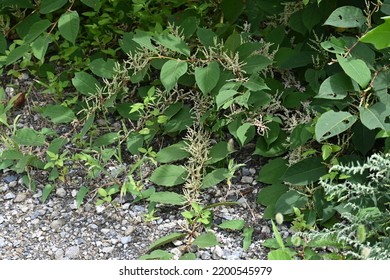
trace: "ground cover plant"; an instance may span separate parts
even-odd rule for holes
[[[228,200],[206,205],[201,194],[211,187],[230,189],[236,171],[246,163],[237,161],[239,152],[248,151],[261,162],[267,161],[260,169],[256,179],[264,185],[258,191],[257,202],[265,207],[264,219],[271,219],[275,238],[265,241],[264,246],[270,249],[268,259],[387,259],[389,255],[389,172],[390,126],[389,63],[390,1],[345,1],[329,0],[259,1],[224,0],[218,1],[74,0],[4,1],[0,1],[0,69],[3,83],[0,89],[0,115],[2,147],[0,151],[0,170],[9,169],[23,175],[25,187],[34,192],[39,186],[32,170],[45,170],[47,175],[43,190],[44,203],[59,181],[66,182],[68,170],[74,166],[86,165],[85,183],[78,191],[76,201],[79,208],[86,196],[94,195],[98,204],[115,205],[130,196],[133,203],[147,203],[149,212],[144,221],[154,220],[158,208],[173,207],[188,221],[182,231],[172,233],[153,242],[143,259],[169,259],[173,256],[162,248],[178,238],[186,241],[188,253],[182,259],[194,259],[192,245],[202,248],[218,245],[217,237],[209,230],[213,222],[213,210],[218,207],[237,207],[237,202]],[[18,127],[18,110],[34,99],[45,100],[44,105],[28,108],[47,119],[47,126],[38,130],[33,127]],[[249,221],[227,220],[218,225],[221,229],[242,231],[244,251],[249,248],[254,229]],[[296,234],[284,241],[279,233],[278,224],[288,224]],[[13,81],[26,73],[35,79],[28,87],[17,86]],[[115,175],[107,170],[108,162],[116,165]],[[103,186],[95,184],[103,176],[110,182]],[[153,167],[149,175],[141,171],[144,165]],[[60,132],[60,127],[69,127],[65,134]],[[6,85],[14,90],[5,92]],[[109,125],[115,119],[118,126]]]

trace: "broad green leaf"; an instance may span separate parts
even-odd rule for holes
[[[390,0],[384,0],[383,2],[382,0],[381,11],[381,12],[387,15],[390,15]]]
[[[209,232],[207,233],[205,233],[197,237],[193,242],[193,244],[198,246],[200,248],[205,248],[214,246],[219,245],[217,238],[214,233]]]
[[[275,207],[274,214],[279,213],[285,215],[294,213],[294,207],[298,208],[302,208],[306,205],[308,200],[306,196],[294,190],[290,190],[280,196],[275,205]]]
[[[46,34],[43,34],[34,41],[31,45],[33,54],[37,59],[42,61],[45,57],[49,44],[53,42],[53,36],[50,34],[44,33]]]
[[[52,191],[54,190],[55,186],[54,186],[50,184],[46,184],[42,191],[42,203],[46,203],[45,202]]]
[[[100,77],[105,78],[111,79],[113,76],[115,64],[115,60],[111,59],[105,60],[103,58],[99,58],[94,60],[90,63],[90,68],[92,72],[96,75]]]
[[[186,234],[184,233],[174,232],[155,241],[148,247],[147,251],[150,251],[154,249],[162,246],[171,242],[182,238],[186,236]]]
[[[272,61],[268,58],[266,56],[260,55],[254,55],[250,56],[244,60],[245,65],[241,68],[248,74],[253,74],[265,69],[267,67],[272,64]]]
[[[357,118],[348,112],[335,112],[332,110],[330,110],[321,115],[316,124],[315,129],[315,136],[317,141],[320,142],[332,137],[338,135],[347,130],[356,122]]]
[[[195,79],[198,86],[202,93],[206,95],[207,94],[211,92],[217,84],[219,80],[220,74],[219,64],[214,61],[209,63],[209,65],[204,68],[197,67],[195,70]]]
[[[244,238],[243,241],[243,248],[244,252],[248,250],[250,246],[252,239],[252,237],[254,229],[251,227],[247,227],[249,228],[244,228],[243,233]]]
[[[139,154],[139,147],[140,149],[143,145],[144,141],[144,137],[137,132],[133,132],[129,134],[126,140],[126,145],[127,149],[131,154],[135,155]]]
[[[156,49],[154,45],[151,42],[152,37],[147,33],[148,32],[138,30],[135,35],[134,34],[133,41],[134,41],[142,47],[150,50],[154,52],[156,51]]]
[[[214,170],[206,175],[203,180],[202,184],[202,188],[208,188],[216,185],[226,179],[228,175],[228,170],[225,168],[219,168],[215,170]]]
[[[186,147],[186,146],[185,142],[181,141],[181,142],[174,144],[160,150],[156,155],[156,160],[162,163],[167,163],[183,159],[189,156],[190,154],[182,148]]]
[[[183,255],[178,259],[180,260],[196,260],[196,256],[195,254],[191,252],[192,253],[187,253]]]
[[[81,2],[87,6],[92,8],[96,11],[98,11],[100,9],[102,2],[101,4],[101,0],[81,0]]]
[[[173,258],[173,254],[170,253],[166,251],[160,250],[154,250],[156,251],[152,251],[150,254],[146,254],[140,257],[139,260],[170,260]]]
[[[245,225],[245,221],[243,220],[226,220],[217,226],[223,229],[239,230],[243,229],[244,225]]]
[[[388,117],[389,119],[390,113],[390,106],[386,106],[386,105],[380,102],[378,102],[373,105],[367,108],[363,107],[359,107],[360,117],[361,122],[369,129],[372,129],[379,128],[386,131],[390,131],[390,123]]]
[[[360,41],[366,43],[370,43],[374,45],[376,49],[380,50],[386,48],[390,47],[390,16],[386,16],[388,17],[382,17],[385,21],[384,23],[371,30],[365,34],[365,35],[360,38]]]
[[[320,87],[319,92],[315,97],[316,98],[333,99],[343,99],[347,96],[349,92],[353,92],[358,90],[353,84],[351,80],[348,76],[343,73],[338,73],[329,77],[322,83]]]
[[[87,95],[96,93],[97,91],[97,87],[100,87],[100,83],[91,75],[87,73],[83,72],[77,72],[72,80],[72,83],[76,90],[83,94]]]
[[[4,36],[2,32],[0,32],[0,54],[5,54],[5,52],[7,48],[7,41]]]
[[[87,187],[83,186],[82,185],[76,195],[76,205],[78,209],[81,205],[84,199],[84,198],[88,192],[90,190]]]
[[[346,42],[341,38],[337,38],[333,36],[327,41],[321,42],[321,44],[320,44],[322,48],[329,52],[337,54],[345,54],[346,52]]]
[[[246,145],[248,142],[252,140],[255,135],[255,127],[250,123],[244,123],[236,130],[237,138],[239,141],[242,147]]]
[[[51,142],[48,148],[47,147],[47,151],[51,152],[55,154],[58,154],[60,150],[64,145],[68,143],[68,139],[64,137],[58,137],[51,141]]]
[[[192,125],[193,121],[193,119],[190,110],[191,110],[189,106],[185,105],[179,110],[179,112],[172,117],[165,125],[164,133],[171,133],[180,132],[184,130],[186,130],[187,127]]]
[[[268,253],[267,260],[292,260],[292,258],[289,253],[286,249],[283,249],[279,248],[281,249],[273,250]]]
[[[173,186],[181,184],[185,182],[187,175],[187,171],[183,166],[171,165],[163,165],[155,169],[150,178],[150,181],[158,185],[165,186]]]
[[[170,60],[165,63],[164,64],[161,70],[160,75],[160,79],[163,85],[167,91],[168,91],[172,90],[177,83],[180,77],[184,75],[187,72],[188,66],[187,62],[178,60]]]
[[[256,143],[256,148],[254,154],[266,157],[273,157],[278,156],[284,154],[287,150],[287,133],[282,130],[281,129],[277,139],[270,145],[265,141],[264,137],[258,137],[258,139]]]
[[[325,22],[324,25],[328,25],[340,28],[359,28],[363,26],[366,21],[366,17],[364,15],[361,9],[353,6],[344,6],[338,8],[334,11],[332,13]]]
[[[271,160],[261,168],[257,178],[257,181],[270,184],[276,183],[281,181],[281,178],[285,171],[286,171],[288,162],[286,159],[281,158],[278,158]]]
[[[257,202],[265,206],[275,205],[275,204],[281,195],[287,192],[289,189],[286,185],[279,183],[278,183],[261,189],[257,197]]]
[[[149,201],[157,203],[173,205],[182,205],[186,202],[186,198],[183,195],[175,193],[176,192],[154,192],[148,199]]]
[[[45,32],[48,27],[53,24],[48,20],[46,18],[45,20],[41,20],[39,21],[34,23],[29,30],[28,34],[23,38],[25,44],[29,44],[30,43]]]
[[[80,23],[80,19],[78,14],[77,11],[69,11],[63,14],[62,14],[59,20],[58,24],[58,28],[61,35],[62,36],[67,40],[74,44],[75,44],[76,39],[79,31]]]
[[[229,150],[228,144],[226,141],[222,141],[220,142],[219,142],[212,147],[209,152],[209,157],[210,159],[205,163],[210,164],[211,164],[215,163],[224,159],[233,151]]]
[[[28,53],[30,49],[30,46],[26,44],[16,48],[11,51],[10,52],[7,57],[5,62],[7,66],[14,63]]]
[[[94,147],[100,147],[112,144],[117,141],[117,140],[119,137],[118,133],[114,132],[110,132],[100,136],[94,141],[93,146]]]
[[[356,122],[352,128],[353,135],[352,136],[352,142],[353,146],[365,156],[372,148],[374,146],[375,142],[376,131],[375,130],[371,130],[369,129],[364,125],[360,122]]]
[[[224,16],[229,23],[233,24],[237,19],[243,11],[245,7],[245,1],[229,0],[222,0],[219,4]]]
[[[207,48],[211,47],[215,45],[214,40],[217,36],[212,30],[203,28],[198,28],[197,31],[197,35],[201,43]]]
[[[232,89],[221,89],[215,99],[217,105],[217,109],[219,109],[227,103],[227,104],[231,105],[233,101],[233,97],[238,93],[236,90]],[[227,102],[231,101],[228,104]]]
[[[322,162],[322,157],[311,157],[303,160],[290,166],[285,172],[282,179],[286,182],[290,183],[294,185],[305,185],[310,184],[319,180],[323,175],[327,174],[327,170],[325,166]]]
[[[266,84],[264,80],[256,75],[253,75],[248,81],[243,84],[245,87],[251,91],[255,91],[268,90],[270,89]]]
[[[356,59],[349,57],[350,58],[345,58],[339,55],[336,55],[339,63],[344,72],[355,81],[364,89],[368,85],[371,80],[371,74],[370,70],[367,65],[364,61],[360,59]]]
[[[284,249],[285,248],[282,237],[281,236],[273,220],[271,220],[273,232],[275,236],[275,239],[280,248]]]
[[[76,117],[73,111],[69,108],[62,105],[48,105],[42,108],[42,116],[47,117],[49,117],[54,124],[65,123],[69,123],[75,119]]]
[[[69,0],[42,0],[40,3],[40,8],[39,12],[42,14],[46,14],[51,13],[59,9],[65,5],[68,1]]]
[[[35,146],[42,146],[45,142],[45,136],[41,134],[33,129],[29,128],[23,128],[18,130],[17,130],[15,134],[12,138],[16,143],[20,145]]]
[[[190,50],[188,46],[179,38],[171,34],[160,34],[162,35],[155,36],[154,39],[160,44],[169,49],[182,54],[186,56],[190,56]]]

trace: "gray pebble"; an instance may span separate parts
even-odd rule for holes
[[[201,259],[205,260],[209,260],[211,257],[210,252],[208,251],[203,251],[200,256],[201,258]]]
[[[103,253],[112,253],[114,249],[114,247],[112,246],[108,247],[104,247],[102,250]]]
[[[130,235],[134,232],[135,228],[132,226],[128,226],[125,231],[125,235]]]
[[[264,233],[269,234],[271,231],[270,227],[269,227],[265,225],[263,227],[262,225],[261,232]]]
[[[37,193],[36,192],[33,196],[33,198],[40,198],[42,195],[42,191],[40,190],[38,190]]]
[[[25,193],[18,193],[15,198],[14,201],[14,202],[18,203],[23,201],[27,198],[27,194]]]
[[[250,167],[249,172],[251,175],[255,175],[257,171],[256,170],[255,168],[251,168]]]
[[[221,247],[217,245],[218,246],[216,246],[211,250],[212,252],[212,258],[216,260],[221,259],[223,257],[224,253]]]
[[[245,167],[243,167],[242,170],[242,176],[248,176],[250,173],[249,169]]]
[[[4,221],[4,217],[2,216],[0,216],[0,223],[1,225]]]
[[[72,197],[76,197],[76,196],[78,192],[77,190],[73,189],[71,192]]]
[[[8,184],[12,182],[17,181],[18,177],[13,175],[8,175],[10,176],[5,176],[3,179],[4,182]]]
[[[243,183],[251,184],[253,181],[254,180],[253,177],[247,176],[242,176],[241,181]]]
[[[16,197],[14,193],[10,192],[8,192],[4,197],[4,199],[9,200],[14,199]]]
[[[68,247],[65,252],[65,257],[68,257],[70,259],[74,259],[78,257],[80,252],[79,247],[77,246],[70,246],[72,247]]]
[[[6,245],[5,239],[4,238],[0,238],[0,248],[3,247],[7,246]]]
[[[66,192],[64,188],[58,188],[56,191],[56,195],[62,198],[64,198],[66,196]]]
[[[101,229],[101,232],[104,234],[108,234],[110,231],[110,229],[104,228],[105,229]]]
[[[50,226],[53,230],[57,230],[61,228],[64,224],[64,221],[60,219],[59,220],[55,220],[51,222]]]
[[[126,237],[122,237],[120,240],[122,244],[126,244],[130,242],[131,242],[132,238],[129,236],[124,236]]]
[[[98,214],[103,212],[105,210],[105,206],[104,205],[100,205],[95,207],[96,211]]]
[[[56,260],[60,260],[62,259],[64,255],[64,251],[61,249],[57,249],[55,252],[55,258]]]
[[[9,190],[9,186],[8,185],[4,185],[2,188],[2,192],[7,192]]]
[[[12,188],[17,186],[17,181],[13,181],[8,184],[10,188],[11,187]]]

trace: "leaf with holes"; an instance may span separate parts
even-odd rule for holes
[[[363,26],[366,21],[366,18],[363,13],[362,10],[356,7],[352,6],[344,6],[338,8],[334,11],[332,13],[325,22],[324,25],[328,25],[340,28],[359,28]]]
[[[319,180],[323,175],[327,174],[327,170],[325,166],[322,162],[322,157],[310,157],[312,158],[307,158],[292,165],[286,170],[282,178],[284,181],[294,185],[305,185],[310,184]]]
[[[172,90],[177,83],[180,77],[184,75],[187,72],[188,66],[187,62],[179,60],[170,60],[166,62],[165,62],[161,70],[160,75],[160,79],[163,85],[167,91],[168,91]]]
[[[332,137],[338,135],[347,130],[356,122],[357,118],[348,112],[335,112],[332,110],[330,110],[321,115],[318,120],[315,126],[315,136],[317,141],[320,142]]]
[[[343,73],[338,73],[329,77],[322,83],[320,87],[319,92],[314,98],[335,99],[344,99],[348,94],[350,92],[359,91],[358,87],[354,85],[350,77]]]
[[[390,106],[386,106],[386,105],[380,102],[377,102],[377,103],[367,108],[363,107],[359,107],[360,117],[360,119],[364,126],[371,130],[374,129],[379,128],[386,131],[390,131],[390,123],[388,119],[390,115]]]
[[[371,74],[370,70],[367,65],[363,60],[349,57],[350,58],[344,58],[344,57],[340,55],[336,55],[338,61],[341,67],[344,71],[344,72],[361,86],[361,88],[366,88],[366,87],[369,83],[371,80]]]

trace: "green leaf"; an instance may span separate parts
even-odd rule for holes
[[[202,184],[202,188],[208,188],[216,185],[226,179],[228,175],[228,170],[225,168],[219,168],[215,170],[214,170],[206,175],[203,180]]]
[[[214,61],[209,63],[209,65],[203,68],[199,67],[195,68],[195,79],[197,84],[199,88],[202,92],[205,95],[209,93],[214,89],[217,84],[219,80],[220,74],[219,64]]]
[[[69,123],[75,119],[76,117],[73,111],[69,108],[62,105],[48,105],[42,108],[42,116],[47,117],[49,117],[54,124],[65,123]]]
[[[363,13],[362,10],[356,7],[352,6],[344,6],[338,8],[334,11],[332,13],[325,22],[324,25],[328,25],[340,28],[359,28],[363,26],[366,21],[366,18]]]
[[[7,48],[7,41],[2,32],[0,32],[0,54],[5,54],[5,52]]]
[[[153,52],[157,51],[156,50],[156,49],[151,42],[151,37],[147,32],[138,30],[134,36],[133,39],[133,41],[140,45],[142,47],[150,50]]]
[[[171,165],[163,165],[155,169],[150,178],[151,179],[149,180],[158,185],[165,186],[173,186],[181,184],[185,182],[187,175],[187,171],[183,166]]]
[[[184,55],[186,56],[190,56],[190,50],[188,46],[179,38],[171,34],[163,34],[156,36],[154,39],[160,44],[169,49]]]
[[[287,163],[289,162],[285,159],[281,158],[277,158],[272,160],[271,160],[261,168],[257,178],[257,181],[270,184],[276,183],[281,181],[281,177],[285,172],[287,168]]]
[[[5,62],[7,66],[14,63],[28,53],[30,49],[30,46],[28,45],[23,45],[21,46],[16,48],[11,51],[10,52],[7,57]]]
[[[246,64],[241,68],[248,74],[253,74],[265,69],[267,67],[272,64],[272,61],[268,58],[266,56],[260,55],[254,55],[250,56],[243,61]]]
[[[182,195],[178,194],[174,192],[154,192],[148,199],[149,201],[157,203],[173,205],[182,205],[186,202],[186,198]]]
[[[259,203],[265,206],[275,205],[280,196],[288,191],[289,189],[286,185],[279,183],[278,184],[274,184],[261,189],[257,197],[257,203]]]
[[[180,260],[196,260],[196,256],[195,254],[191,252],[192,253],[187,253],[183,255],[178,259]]]
[[[228,143],[226,141],[223,141],[219,142],[212,147],[209,152],[209,158],[210,158],[206,163],[210,165],[220,161],[226,158],[232,151],[229,151]]]
[[[248,142],[252,140],[255,135],[255,127],[250,123],[244,123],[238,128],[236,132],[237,136],[238,141],[239,139],[240,144],[242,147],[246,145]]]
[[[41,20],[37,22],[34,23],[29,30],[28,34],[23,38],[25,44],[29,44],[39,36],[43,34],[46,29],[52,24],[49,20],[45,19],[46,20]]]
[[[36,146],[40,146],[44,145],[45,141],[45,136],[41,134],[33,129],[29,128],[23,128],[16,131],[15,135],[12,136],[12,139],[19,145]]]
[[[373,147],[375,143],[375,138],[376,132],[377,131],[368,129],[367,127],[360,122],[356,122],[352,128],[353,135],[352,136],[352,142],[353,146],[365,156],[372,148]]]
[[[174,144],[160,150],[156,155],[156,160],[162,163],[167,163],[183,159],[189,156],[190,154],[186,151],[183,148],[187,146],[184,141],[181,141],[181,142]]]
[[[93,60],[90,64],[90,68],[92,72],[96,75],[100,77],[105,78],[111,79],[113,76],[114,71],[115,61],[114,59],[108,59],[107,61],[102,58],[100,58]]]
[[[156,250],[150,253],[151,254],[146,254],[140,257],[139,260],[170,260],[173,258],[173,254],[170,253],[162,250]]]
[[[360,41],[366,43],[370,43],[374,45],[376,49],[380,50],[386,48],[390,47],[390,16],[386,16],[388,17],[382,17],[385,21],[384,23],[371,30],[365,34],[360,39]]]
[[[42,14],[46,14],[51,13],[59,9],[65,5],[68,1],[69,0],[42,0],[39,12]]]
[[[268,253],[267,260],[292,260],[292,258],[286,249],[280,249],[282,248],[275,250],[273,250]]]
[[[58,154],[60,150],[64,145],[68,143],[68,139],[64,137],[58,137],[51,141],[51,142],[48,148],[47,147],[47,151],[56,154]]]
[[[87,73],[83,72],[77,72],[72,80],[72,83],[76,90],[83,94],[87,95],[96,93],[97,91],[97,87],[101,86],[97,80],[91,75]]]
[[[245,221],[243,220],[226,220],[217,226],[223,229],[239,230],[243,229],[244,225],[245,225]]]
[[[93,146],[94,147],[96,148],[109,145],[114,143],[115,142],[116,142],[119,137],[118,133],[114,132],[110,132],[100,136],[94,141]]]
[[[363,107],[359,107],[360,117],[361,122],[369,129],[373,130],[371,129],[379,128],[386,131],[390,131],[390,123],[388,119],[390,115],[390,106],[386,106],[386,105],[380,102],[378,102],[373,105],[367,108]]]
[[[214,233],[209,232],[207,233],[205,233],[197,237],[193,242],[193,244],[198,246],[200,248],[212,247],[213,246],[219,245],[217,238]]]
[[[390,15],[390,0],[385,0],[383,1],[382,2],[381,9],[380,9],[382,13],[387,14],[385,15]]]
[[[273,220],[271,220],[272,226],[273,231],[275,236],[275,239],[280,248],[284,249],[285,248],[282,237],[281,236]]]
[[[76,204],[77,208],[79,208],[89,190],[87,187],[83,186],[79,189],[79,190],[76,195]]]
[[[34,41],[31,45],[32,51],[35,57],[38,59],[42,61],[45,57],[48,47],[49,44],[53,42],[53,36],[50,34],[45,33],[47,34],[43,34]]]
[[[330,110],[321,115],[318,120],[315,126],[315,136],[317,141],[320,142],[332,137],[338,135],[343,132],[350,128],[355,122],[357,118],[348,112],[335,112],[332,110]]]
[[[170,60],[165,63],[164,64],[161,70],[160,75],[160,79],[166,90],[168,91],[172,90],[177,83],[180,77],[184,75],[187,72],[188,66],[187,62],[178,60]]]
[[[220,108],[221,107],[226,104],[231,105],[233,101],[233,97],[239,93],[234,89],[221,89],[215,99],[217,106],[218,111]]]
[[[349,57],[350,58],[345,58],[339,55],[336,55],[338,61],[340,65],[346,74],[359,84],[364,90],[371,80],[371,74],[370,70],[367,65],[363,60]]]
[[[46,184],[42,191],[42,203],[46,203],[45,202],[52,191],[54,190],[55,186],[53,186],[50,184]]]
[[[101,4],[101,0],[81,0],[81,2],[87,6],[92,8],[96,11],[98,11],[100,9],[102,2]]]
[[[186,236],[186,234],[184,233],[174,232],[155,241],[147,248],[147,251],[150,251],[154,249],[162,246],[167,244],[171,242],[182,238]]]
[[[197,31],[197,35],[201,43],[207,48],[214,46],[214,38],[217,38],[217,36],[212,30],[203,28],[198,28]]]
[[[131,132],[128,136],[126,140],[126,145],[127,149],[131,154],[135,155],[139,154],[139,147],[140,149],[143,145],[144,141],[144,137],[137,132]]]
[[[323,163],[321,157],[311,157],[303,160],[299,162],[294,164],[287,169],[282,178],[285,181],[294,185],[305,185],[310,184],[319,180],[323,175],[327,174],[327,170]]]
[[[343,73],[338,73],[329,77],[322,83],[320,87],[319,92],[314,98],[321,98],[334,100],[344,99],[348,94],[350,92],[358,91],[359,89],[354,86],[351,80],[348,76]]]
[[[66,13],[62,14],[59,20],[58,24],[58,28],[61,35],[62,36],[67,40],[74,44],[75,44],[76,39],[79,31],[80,23],[80,19],[78,14],[77,11],[67,11]]]
[[[222,0],[220,4],[219,4],[224,16],[229,23],[233,24],[237,19],[243,11],[245,7],[245,1],[239,0]]]
[[[251,227],[247,227],[249,228],[244,228],[243,233],[244,238],[243,241],[243,250],[244,252],[248,250],[250,246],[254,229]]]
[[[274,214],[279,213],[284,214],[282,215],[293,214],[294,212],[294,207],[298,208],[302,208],[306,205],[308,200],[307,197],[294,190],[291,190],[287,192],[280,196],[275,205],[275,207]]]

